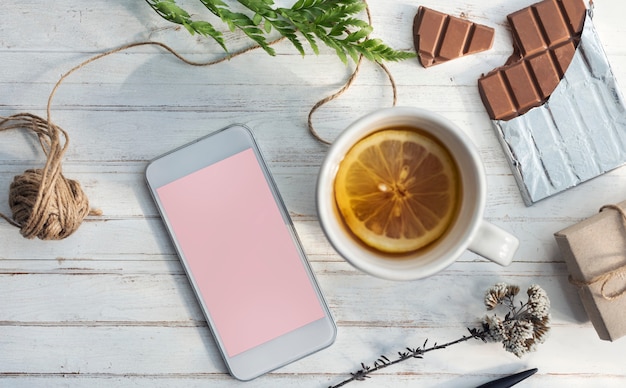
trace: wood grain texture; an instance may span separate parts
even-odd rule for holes
[[[464,129],[476,145],[484,161],[489,189],[485,218],[519,237],[521,247],[510,267],[500,267],[468,252],[442,273],[422,281],[397,283],[375,279],[354,269],[335,253],[318,225],[314,199],[316,177],[327,148],[310,137],[305,124],[308,111],[316,101],[340,88],[354,67],[343,65],[330,50],[301,57],[286,41],[276,45],[276,58],[258,50],[209,68],[190,68],[156,47],[142,47],[107,57],[71,75],[56,93],[51,118],[69,132],[71,140],[64,164],[65,175],[81,182],[93,206],[102,209],[103,216],[89,217],[73,236],[57,243],[23,239],[15,227],[0,221],[0,387],[78,387],[87,386],[154,387],[185,386],[324,387],[340,381],[362,363],[429,341],[446,342],[460,337],[484,315],[483,290],[499,281],[542,286],[551,298],[553,325],[549,339],[538,351],[519,359],[496,345],[472,341],[389,368],[366,381],[352,383],[360,387],[470,387],[519,370],[536,367],[540,372],[523,383],[527,387],[621,387],[626,385],[626,339],[610,343],[599,340],[585,314],[575,288],[567,282],[567,270],[551,234],[596,213],[603,204],[623,201],[626,193],[626,170],[621,168],[530,207],[525,207],[475,87],[478,76],[504,63],[512,49],[506,15],[533,2],[525,0],[427,2],[419,4],[496,28],[496,39],[491,50],[424,70],[416,61],[388,64],[398,85],[399,104],[426,108],[443,114]],[[247,384],[236,381],[228,375],[145,185],[143,172],[149,159],[234,122],[246,123],[254,131],[339,326],[337,342],[329,348]],[[51,5],[34,0],[4,3],[0,18],[0,116],[26,111],[44,116],[47,97],[61,75],[90,56],[134,41],[152,39],[166,43],[193,60],[210,60],[224,55],[216,45],[163,22],[143,1],[87,2],[60,0]],[[360,115],[392,103],[388,78],[376,65],[365,63],[352,89],[314,114],[314,122],[321,135],[331,140]],[[8,187],[14,175],[45,162],[35,138],[18,131],[0,134],[0,212],[8,213]],[[411,26],[418,4],[399,0],[369,0],[376,35],[398,49],[413,50]],[[626,50],[622,0],[595,0],[594,21],[618,81],[626,82]],[[237,34],[225,32],[232,51],[250,43]]]

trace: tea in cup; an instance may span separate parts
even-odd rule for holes
[[[486,178],[478,152],[470,140],[456,125],[439,115],[423,109],[406,107],[394,107],[373,112],[356,121],[343,131],[331,146],[318,175],[316,199],[318,215],[323,231],[337,252],[355,267],[377,277],[396,280],[420,279],[437,273],[454,262],[468,249],[501,265],[509,265],[520,243],[516,237],[482,219],[486,200]]]

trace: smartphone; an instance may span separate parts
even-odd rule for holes
[[[331,345],[336,337],[336,326],[307,260],[287,211],[250,129],[238,124],[225,128],[150,161],[146,169],[147,183],[229,372],[239,380],[250,380]]]

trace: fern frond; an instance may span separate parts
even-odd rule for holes
[[[192,35],[195,33],[214,39],[225,51],[228,51],[222,33],[214,28],[211,23],[204,21],[192,21],[188,13],[177,5],[174,0],[146,0],[149,6],[159,15],[170,22],[184,26]]]
[[[223,21],[231,31],[239,30],[270,54],[275,56],[275,52],[265,37],[274,30],[291,42],[301,55],[306,54],[300,38],[304,38],[315,54],[319,54],[318,41],[335,51],[340,60],[347,63],[349,57],[356,62],[361,54],[367,59],[378,62],[387,61],[398,61],[415,57],[415,53],[395,50],[379,39],[373,39],[369,37],[373,30],[369,23],[355,16],[366,9],[366,4],[361,0],[298,0],[289,8],[274,7],[274,0],[236,0],[251,13],[233,12],[228,4],[221,0],[199,0],[208,10]],[[176,0],[145,0],[155,12],[168,21],[182,25],[192,34],[196,33],[212,38],[227,51],[223,35],[208,22],[192,20],[190,15],[176,4]]]

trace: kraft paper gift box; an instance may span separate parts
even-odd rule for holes
[[[565,261],[570,275],[570,281],[579,287],[579,294],[585,309],[595,329],[602,340],[614,341],[626,334],[626,200],[617,205],[603,206],[599,213],[574,225],[555,233],[555,238]]]

